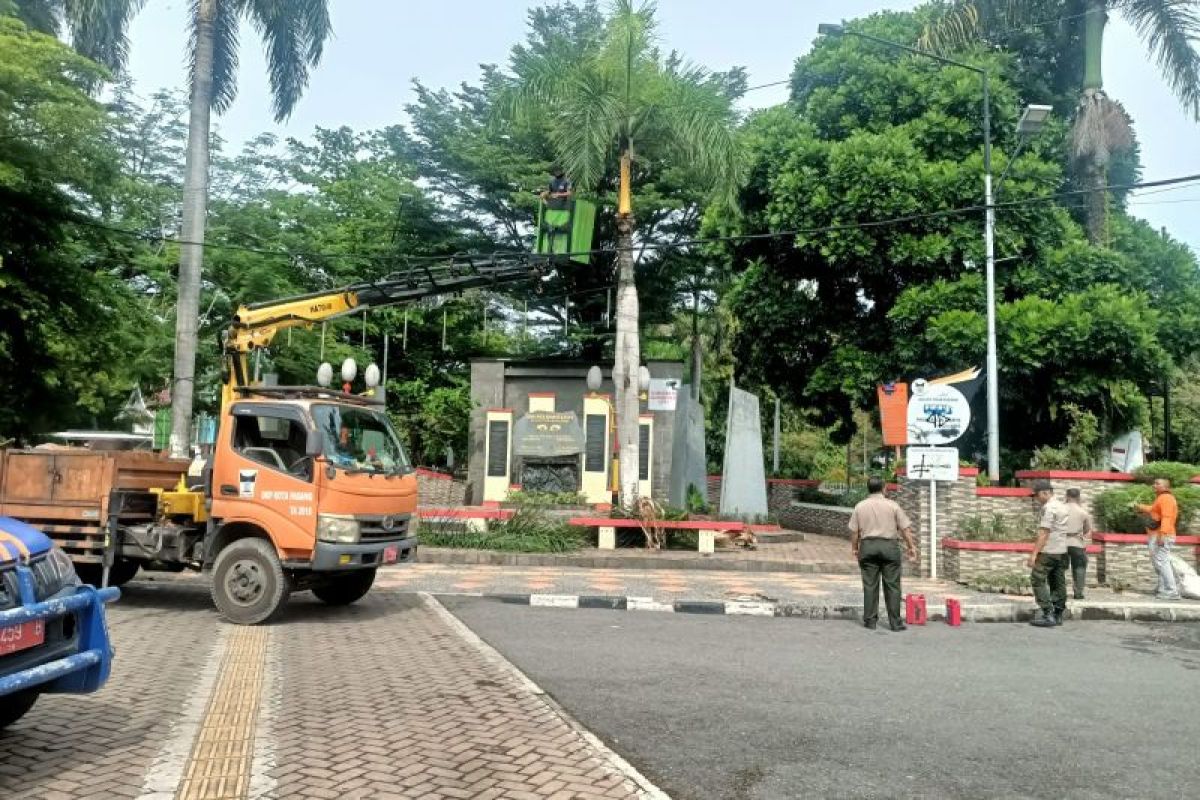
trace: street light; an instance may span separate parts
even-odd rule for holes
[[[934,53],[846,28],[840,24],[820,24],[817,29],[820,35],[841,36],[852,36],[973,72],[981,77],[982,85],[984,156],[987,343],[986,381],[987,385],[988,472],[991,482],[999,482],[998,363],[996,342],[995,259],[994,247],[995,231],[995,211],[992,178],[992,155],[990,101],[990,72],[984,68],[947,58]],[[1036,130],[1043,124],[1050,110],[1044,106],[1031,106],[1022,117],[1022,124]]]

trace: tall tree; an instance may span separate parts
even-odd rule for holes
[[[615,155],[619,165],[617,214],[617,325],[613,376],[618,424],[620,494],[621,504],[632,504],[637,494],[640,342],[639,337],[639,302],[635,268],[636,225],[632,205],[633,184],[643,169],[639,147],[648,142],[661,162],[689,171],[699,182],[714,189],[731,204],[741,171],[735,132],[736,115],[723,78],[682,62],[674,53],[665,58],[657,47],[653,3],[616,0],[597,43],[583,58],[570,58],[555,50],[519,52],[514,71],[521,76],[511,89],[507,111],[510,119],[542,118],[548,122],[550,142],[561,163],[583,190],[595,189]]]
[[[1108,198],[1105,190],[1110,166],[1116,157],[1134,147],[1133,124],[1122,106],[1104,93],[1102,74],[1104,32],[1111,13],[1120,13],[1135,28],[1186,112],[1200,122],[1200,0],[996,0],[955,0],[925,31],[920,43],[935,50],[949,50],[968,46],[991,34],[1021,26],[1038,25],[1054,21],[1054,14],[1063,15],[1073,23],[1064,29],[1063,45],[1082,48],[1082,74],[1078,76],[1079,90],[1070,150],[1073,168],[1090,191],[1086,211],[1087,231],[1093,245],[1107,241]]]
[[[71,44],[77,52],[114,72],[120,72],[125,65],[128,53],[128,24],[146,0],[0,0],[0,14],[11,14],[20,19],[33,30],[55,36],[70,35]],[[98,73],[89,79],[89,86],[93,88],[98,85],[102,76]]]
[[[310,68],[318,64],[331,29],[327,0],[191,0],[191,90],[182,215],[182,240],[176,313],[176,333],[172,403],[171,453],[185,456],[189,443],[194,388],[199,300],[207,209],[211,111],[224,112],[235,98],[239,27],[243,19],[249,19],[265,43],[275,120],[287,119],[307,84]]]

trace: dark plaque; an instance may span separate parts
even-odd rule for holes
[[[504,477],[508,471],[508,431],[509,423],[504,420],[494,420],[489,422],[488,439],[488,452],[487,477]]]
[[[586,418],[586,433],[585,470],[589,472],[606,472],[606,462],[605,443],[608,419],[605,414],[588,414]]]
[[[639,425],[639,464],[638,468],[639,476],[639,480],[648,480],[649,476],[650,451],[650,425]]]
[[[517,420],[514,427],[513,442],[514,454],[521,457],[550,458],[565,456],[577,456],[584,450],[584,437],[575,412],[531,412]]]

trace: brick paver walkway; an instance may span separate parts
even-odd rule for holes
[[[299,598],[289,617],[281,646],[283,709],[271,727],[277,765],[271,772],[279,798],[473,798],[551,798],[555,800],[635,797],[634,790],[600,761],[581,737],[552,708],[482,656],[415,596],[379,593],[347,609],[330,609],[309,598]]]
[[[245,629],[221,623],[211,608],[205,581],[197,578],[131,583],[108,614],[117,652],[111,681],[94,696],[44,696],[27,717],[0,735],[0,798],[7,800],[105,800],[122,797],[149,800],[226,800],[260,798],[336,798],[340,800],[471,798],[482,800],[633,798],[639,791],[569,720],[507,667],[479,649],[429,598],[381,591],[348,608],[327,607],[307,594],[299,594],[277,625]]]

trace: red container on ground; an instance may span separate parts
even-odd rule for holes
[[[946,598],[946,621],[948,625],[957,627],[961,625],[961,602],[953,598]]]
[[[911,625],[925,625],[927,620],[926,601],[924,594],[910,594],[905,596],[905,608],[906,624]]]

